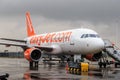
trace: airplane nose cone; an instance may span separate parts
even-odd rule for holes
[[[105,47],[104,42],[101,38],[88,38],[90,39],[86,39],[84,43],[83,42],[84,46],[82,49],[83,53],[86,54],[91,54],[89,53],[93,54],[101,52],[104,48]]]
[[[86,44],[87,47],[85,52],[88,53],[97,53],[103,50],[104,48],[104,41],[100,38],[96,39],[93,39],[88,41],[87,46]]]
[[[101,39],[96,40],[98,41],[93,42],[93,51],[97,53],[98,52],[102,51],[104,48],[104,41]]]
[[[102,39],[99,41],[98,48],[100,48],[102,51],[104,48],[104,41]]]

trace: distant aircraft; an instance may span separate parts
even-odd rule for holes
[[[95,60],[99,58],[100,58],[101,52],[104,48],[104,42],[99,36],[96,32],[90,29],[82,29],[84,28],[68,30],[57,32],[48,33],[37,35],[36,34],[32,25],[29,12],[27,12],[26,15],[27,34],[28,37],[26,39],[22,40],[13,39],[1,38],[2,40],[6,40],[15,42],[19,42],[18,44],[10,43],[0,43],[1,45],[14,46],[19,46],[23,48],[24,50],[24,56],[30,63],[30,67],[38,67],[38,63],[42,55],[42,54],[46,54],[53,55],[51,54],[57,55],[61,54],[62,55],[84,55],[87,59],[91,60]]]

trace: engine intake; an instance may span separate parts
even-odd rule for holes
[[[38,62],[41,57],[41,50],[36,48],[31,48],[27,49],[24,53],[24,57],[29,61],[35,61],[36,62],[37,60]]]

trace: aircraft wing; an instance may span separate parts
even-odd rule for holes
[[[19,44],[7,43],[0,43],[0,45],[5,45],[9,47],[10,46],[18,46],[23,48],[24,49],[29,48],[27,44]],[[49,46],[34,46],[32,47],[38,48],[45,51],[50,52],[53,50],[53,47]]]
[[[0,43],[0,45],[5,45],[6,47],[13,46],[18,46],[24,48],[28,47],[27,46],[26,44],[20,44],[8,43]]]
[[[12,39],[4,38],[0,38],[2,40],[12,41],[25,43],[27,42],[24,40]]]

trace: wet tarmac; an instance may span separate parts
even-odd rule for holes
[[[120,78],[120,68],[113,68],[113,66],[111,66],[106,69],[102,68],[104,69],[98,69],[98,66],[96,65],[90,65],[91,70],[89,72],[85,72],[74,74],[76,73],[70,73],[66,71],[64,66],[59,64],[52,65],[44,64],[41,62],[39,64],[39,70],[29,70],[29,69],[28,65],[29,66],[28,62],[24,59],[10,58],[0,58],[0,73],[8,73],[10,75],[8,79],[9,80],[119,80]]]

